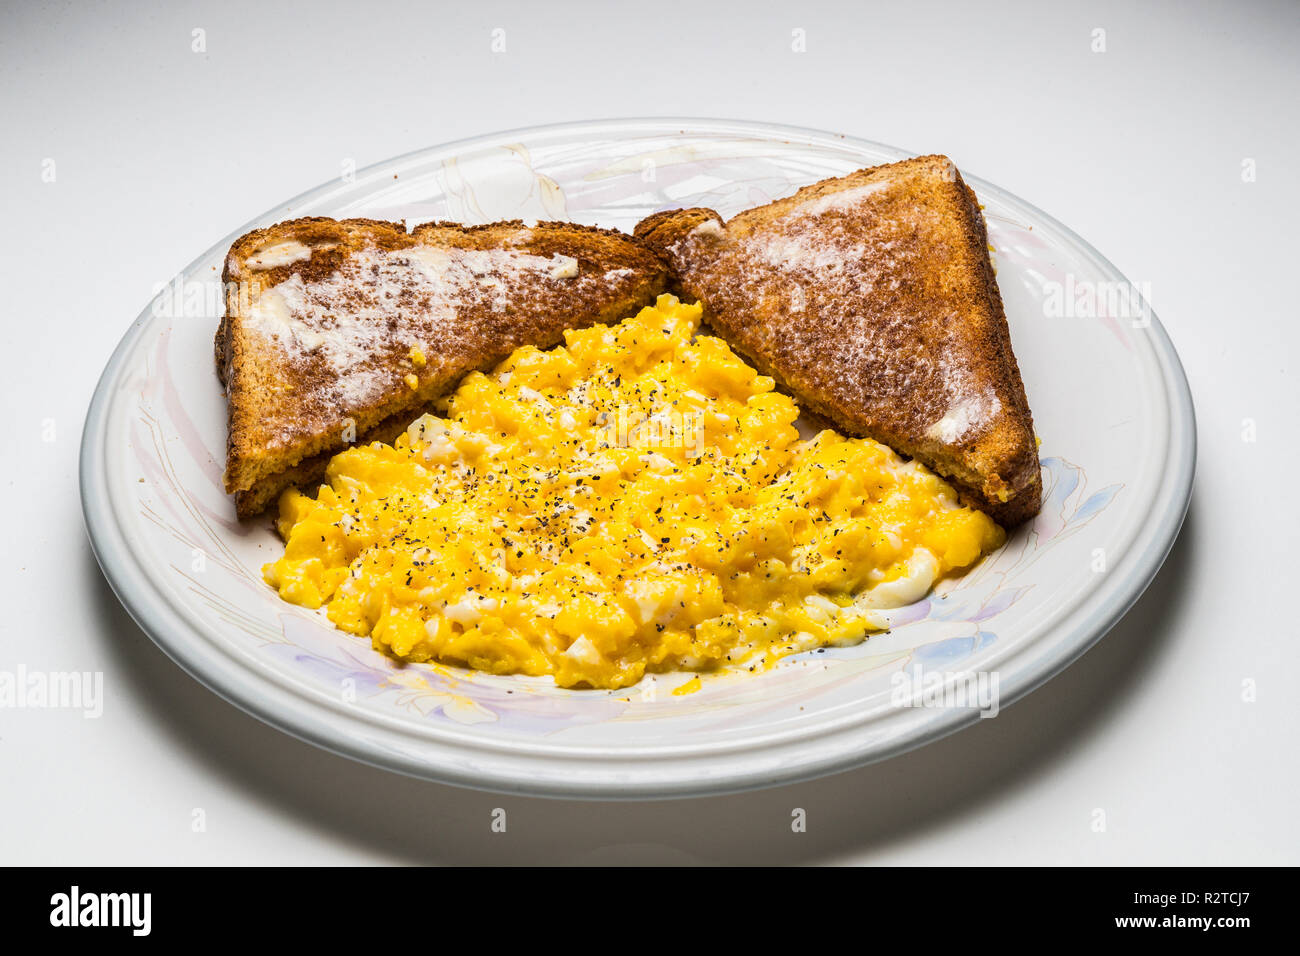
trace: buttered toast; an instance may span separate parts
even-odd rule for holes
[[[985,223],[976,198],[947,157],[925,156],[818,182],[785,199],[743,212],[726,222],[713,210],[698,208],[657,213],[638,224],[634,233],[667,261],[676,288],[704,303],[707,321],[736,349],[783,383],[806,405],[853,435],[870,437],[920,461],[948,479],[966,501],[1008,527],[1036,515],[1041,505],[1041,479],[1032,420],[990,259]]]
[[[409,233],[400,222],[306,218],[251,232],[234,242],[225,263],[226,312],[215,339],[217,369],[228,395],[228,434],[225,485],[242,517],[262,511],[287,486],[318,481],[330,456],[356,440],[391,440],[432,400],[454,386],[466,372],[489,367],[526,344],[548,349],[559,342],[565,329],[615,321],[651,302],[666,287],[666,269],[653,253],[623,233],[566,223],[422,224]]]

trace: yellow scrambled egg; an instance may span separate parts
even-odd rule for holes
[[[376,443],[343,451],[333,459],[315,499],[292,490],[281,499],[279,526],[286,554],[263,572],[285,600],[314,609],[326,604],[329,619],[345,631],[371,637],[375,648],[405,660],[455,662],[488,672],[551,675],[560,686],[623,687],[654,671],[766,666],[784,655],[818,646],[853,643],[886,625],[879,609],[922,598],[937,577],[970,564],[1003,542],[1003,531],[983,513],[959,505],[949,484],[872,440],[850,439],[829,430],[802,441],[796,428],[797,405],[714,336],[696,336],[702,310],[666,296],[620,324],[566,332],[566,345],[547,351],[522,347],[490,374],[471,373],[447,401],[443,418],[424,414],[392,446]]]

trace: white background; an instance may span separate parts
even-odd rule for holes
[[[3,277],[3,566],[0,570],[0,669],[103,670],[106,700],[100,720],[60,711],[0,710],[0,863],[457,862],[1300,863],[1296,803],[1299,697],[1287,674],[1298,658],[1293,596],[1296,541],[1297,253],[1300,6],[1286,3],[773,3],[463,3],[447,5],[205,3],[13,5],[0,28],[0,273]],[[103,580],[83,534],[76,480],[81,422],[102,364],[155,288],[228,232],[286,198],[337,175],[345,157],[363,166],[409,150],[495,130],[568,120],[641,115],[701,115],[793,123],[952,156],[960,167],[1011,190],[1072,226],[1150,293],[1187,369],[1199,415],[1200,465],[1189,519],[1165,568],[1132,613],[1075,666],[994,720],[887,763],[803,785],[711,800],[614,805],[507,798],[416,782],[328,755],[248,718],[185,676],[131,623]],[[508,810],[508,833],[490,832],[493,808]],[[792,808],[807,810],[807,833],[791,833]],[[507,52],[491,53],[490,32],[505,28]],[[193,28],[206,29],[206,53],[191,52]],[[806,30],[807,52],[791,51],[793,29]],[[1256,160],[1257,182],[1242,182],[1244,159]],[[1242,441],[1243,419],[1256,421],[1258,441]],[[1106,52],[1091,51],[1097,27],[1106,30]],[[194,809],[205,812],[206,832],[191,831]],[[44,160],[55,160],[56,181],[41,180]],[[1255,681],[1257,700],[1243,701],[1244,680]]]

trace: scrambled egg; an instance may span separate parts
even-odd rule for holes
[[[422,415],[392,446],[376,443],[337,454],[315,499],[291,490],[280,501],[279,531],[286,541],[285,556],[264,568],[265,578],[285,600],[313,609],[326,604],[329,619],[348,633],[370,636],[376,649],[405,660],[459,663],[488,672],[551,675],[559,686],[624,687],[651,671],[763,667],[788,654],[819,646],[851,644],[886,625],[880,609],[921,599],[937,577],[971,564],[1004,541],[1004,532],[985,514],[959,505],[949,484],[872,440],[850,439],[829,430],[802,441],[795,426],[798,406],[715,337],[696,335],[702,309],[662,295],[656,304],[615,325],[565,332],[566,345],[547,351],[522,347],[490,374],[471,373],[445,404],[445,416]]]

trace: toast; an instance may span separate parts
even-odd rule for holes
[[[1041,505],[1041,478],[1032,420],[991,263],[985,223],[976,198],[947,157],[925,156],[817,182],[786,198],[741,213],[726,222],[712,209],[662,211],[640,222],[634,233],[667,261],[676,289],[704,303],[707,321],[737,350],[788,388],[808,406],[850,434],[879,440],[949,479],[964,500],[1009,527],[1036,515]]]
[[[218,373],[228,396],[227,464],[223,480],[240,516],[256,515],[289,486],[319,480],[330,457],[353,441],[391,440],[433,400],[452,388],[466,372],[493,366],[522,345],[548,348],[562,341],[563,330],[617,320],[651,302],[667,285],[664,263],[631,237],[614,231],[556,222],[529,225],[516,221],[469,227],[448,223],[424,223],[408,233],[403,223],[305,218],[250,232],[233,243],[222,274],[227,306],[214,343]]]

